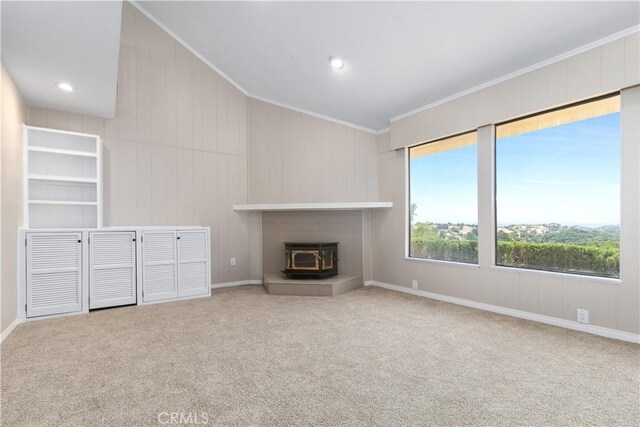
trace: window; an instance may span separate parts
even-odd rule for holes
[[[409,148],[410,210],[410,242],[409,253],[410,257],[470,263],[478,263],[477,196],[477,131]]]
[[[497,265],[513,267],[619,278],[620,190],[620,96],[615,95],[505,123],[496,127],[496,221]]]

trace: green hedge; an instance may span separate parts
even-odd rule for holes
[[[415,257],[459,262],[474,263],[478,263],[477,241],[467,240],[450,240],[434,238],[429,238],[425,239],[413,239],[411,247],[411,255]]]
[[[587,273],[619,278],[619,249],[615,247],[556,243],[536,243],[517,241],[498,241],[498,265],[574,273]],[[411,255],[417,257],[459,262],[478,263],[477,241],[471,240],[450,240],[430,237],[426,238],[413,238],[411,245]]]
[[[565,272],[591,273],[613,277],[619,277],[619,249],[614,247],[586,246],[582,245],[555,243],[535,243],[512,241],[498,241],[498,264],[502,265]]]

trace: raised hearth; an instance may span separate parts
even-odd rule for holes
[[[335,296],[363,286],[363,280],[362,276],[352,275],[339,275],[322,279],[289,279],[284,274],[278,273],[276,274],[264,274],[263,279],[264,288],[272,295],[320,296]]]

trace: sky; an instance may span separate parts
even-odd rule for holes
[[[555,223],[586,226],[619,225],[620,210],[620,114],[616,113],[496,140],[496,185],[498,225]],[[477,224],[477,145],[411,159],[411,203],[417,203],[416,221],[423,221]]]

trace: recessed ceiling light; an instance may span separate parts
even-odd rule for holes
[[[341,59],[337,57],[331,57],[330,60],[331,67],[335,70],[341,70],[344,66],[344,61]]]
[[[70,84],[65,82],[61,82],[57,84],[57,87],[61,90],[67,92],[73,92],[74,90],[73,86]]]

